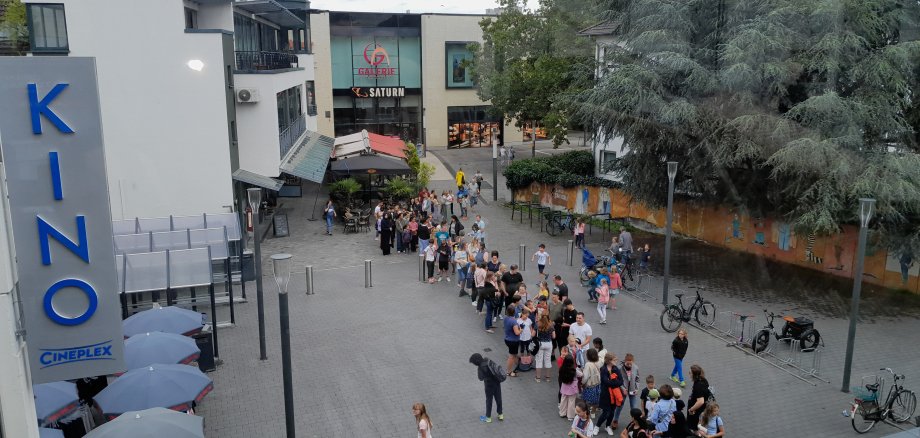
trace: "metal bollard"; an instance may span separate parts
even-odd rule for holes
[[[568,242],[569,243],[568,252],[567,256],[568,266],[573,266],[574,243],[574,242],[571,238]]]
[[[313,277],[314,279],[313,266],[306,266],[306,295],[310,295],[314,294],[314,286]]]
[[[419,258],[419,281],[421,282],[425,282],[425,255],[420,253]]]
[[[519,270],[523,272],[524,270],[525,272],[526,260],[526,245],[524,244],[520,244],[519,249]]]
[[[365,260],[365,288],[368,288],[372,287],[372,267],[371,265],[372,261],[370,260]]]

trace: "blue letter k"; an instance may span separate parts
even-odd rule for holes
[[[66,83],[59,83],[39,101],[36,84],[31,83],[27,84],[33,133],[37,135],[42,134],[42,126],[40,116],[43,115],[51,121],[58,130],[64,133],[74,133],[74,131],[59,117],[49,108],[49,104],[69,85]]]

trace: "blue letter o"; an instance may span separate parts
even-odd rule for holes
[[[64,279],[52,285],[46,292],[44,296],[44,309],[47,316],[53,321],[59,324],[67,326],[72,326],[81,324],[87,321],[96,311],[98,304],[98,297],[96,292],[90,284],[78,279]],[[61,289],[66,287],[74,287],[83,291],[87,296],[89,303],[88,307],[84,313],[74,318],[69,318],[56,313],[53,307],[52,302],[55,294]]]

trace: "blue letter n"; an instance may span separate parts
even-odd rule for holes
[[[78,215],[76,218],[79,246],[40,217],[36,215],[42,256],[42,264],[49,265],[52,263],[49,244],[49,236],[53,238],[72,252],[88,263],[90,262],[89,255],[89,247],[87,241],[86,229],[84,216]]]
[[[54,111],[49,108],[50,103],[69,85],[66,83],[59,83],[39,101],[36,83],[27,84],[33,133],[37,135],[42,134],[42,126],[40,116],[43,115],[51,121],[58,130],[64,133],[75,133]]]

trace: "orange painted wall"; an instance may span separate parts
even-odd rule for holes
[[[673,225],[675,233],[699,239],[714,245],[759,255],[773,259],[845,277],[852,278],[858,237],[858,228],[850,225],[844,226],[841,233],[831,236],[809,236],[796,234],[789,224],[780,219],[755,217],[740,209],[718,206],[704,206],[675,201]],[[660,228],[666,227],[666,209],[652,208],[635,201],[618,189],[581,186],[566,188],[556,185],[547,185],[535,182],[529,187],[513,191],[515,201],[528,203],[538,199],[542,205],[591,215],[602,214],[606,202],[611,217],[641,220]],[[899,260],[884,248],[876,248],[870,240],[865,260],[865,281],[897,289],[905,289],[920,294],[920,263],[913,262],[904,277]],[[586,198],[583,191],[588,190]]]

